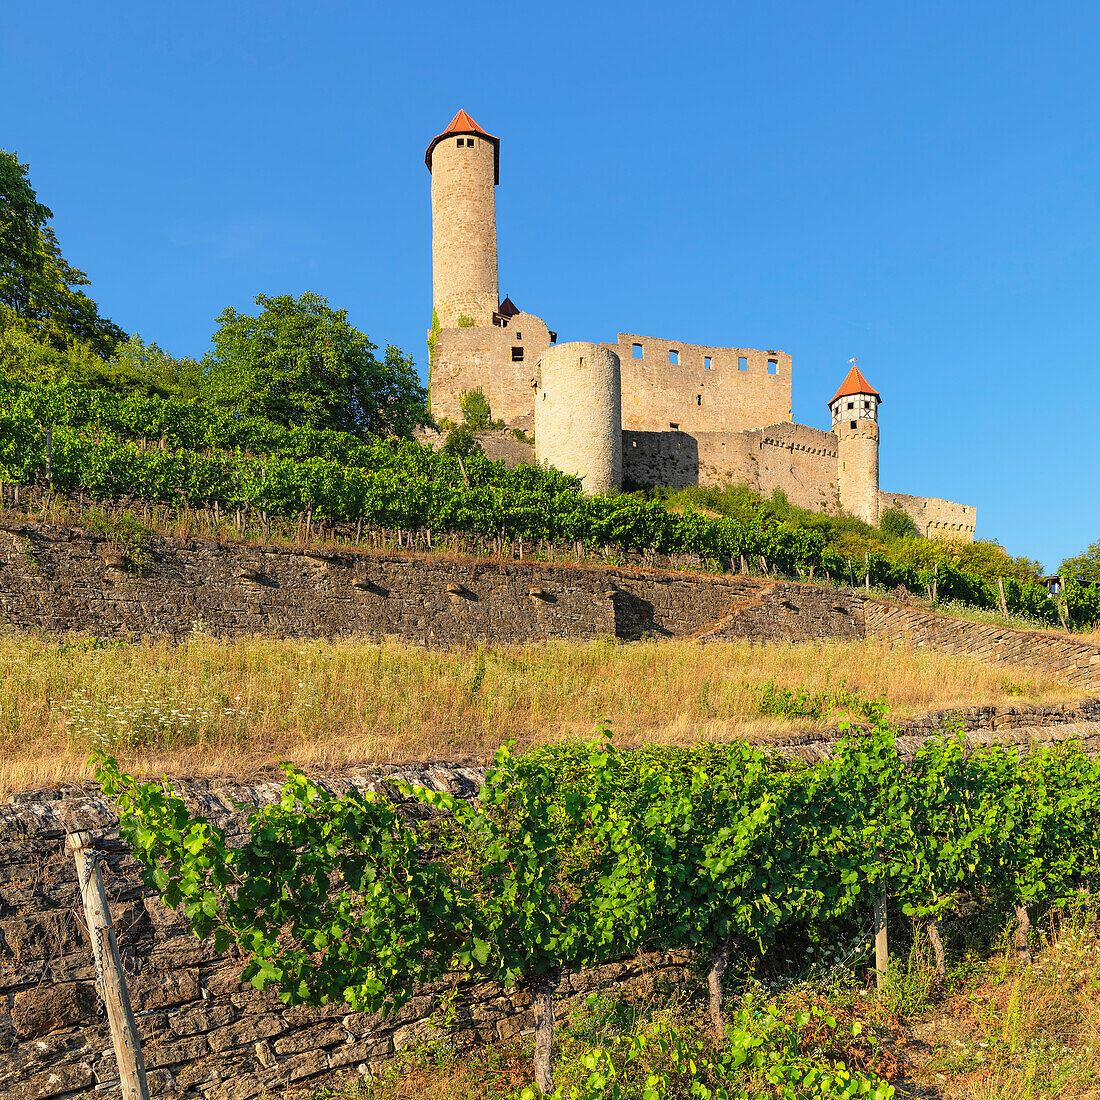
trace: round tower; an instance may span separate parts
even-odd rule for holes
[[[499,304],[494,189],[499,177],[499,139],[486,133],[463,109],[458,112],[445,131],[434,138],[426,150],[425,162],[431,174],[433,282],[433,307],[441,327],[457,327],[468,319],[477,325],[490,325]]]
[[[536,366],[534,415],[535,457],[537,465],[551,466],[565,473],[582,477],[582,489],[588,494],[608,494],[620,491],[622,478],[622,434],[620,360],[617,354],[601,346],[583,342],[571,342],[552,346],[543,353]]]
[[[876,526],[879,521],[879,432],[877,412],[882,397],[867,381],[853,361],[852,368],[829,405],[832,418],[832,430],[837,437],[837,475],[840,507],[846,512]]]

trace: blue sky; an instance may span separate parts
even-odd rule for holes
[[[247,309],[256,293],[321,292],[375,340],[412,351],[422,371],[431,303],[429,179],[422,150],[460,106],[503,141],[497,224],[502,292],[545,319],[562,339],[613,340],[620,330],[704,344],[783,348],[794,356],[794,419],[826,429],[828,401],[853,355],[882,396],[881,486],[977,505],[979,533],[1052,566],[1100,536],[1097,439],[1100,275],[1100,9],[1093,4],[945,3],[504,4],[226,3],[88,5],[45,2],[7,6],[0,35],[0,144],[27,162],[69,260],[90,274],[92,294],[110,318],[177,354],[201,355],[225,306]]]

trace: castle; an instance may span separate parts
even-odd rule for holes
[[[505,426],[534,433],[534,461],[580,476],[586,492],[610,493],[629,487],[744,484],[763,495],[780,488],[794,504],[817,510],[853,514],[876,526],[883,508],[899,507],[912,517],[920,533],[931,538],[973,541],[977,509],[944,500],[883,492],[878,485],[879,409],[882,398],[854,364],[830,402],[831,422],[828,432],[792,422],[792,359],[786,352],[733,347],[709,347],[621,332],[615,343],[562,342],[541,318],[499,298],[494,190],[499,181],[500,140],[484,131],[465,111],[459,111],[446,129],[429,143],[424,159],[431,175],[433,294],[429,391],[433,417],[461,421],[460,394],[480,388]]]

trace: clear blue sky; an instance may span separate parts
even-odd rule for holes
[[[422,150],[460,106],[503,142],[498,214],[501,289],[568,339],[609,340],[620,330],[707,344],[782,348],[794,356],[794,419],[827,428],[826,404],[854,355],[882,396],[881,486],[978,505],[978,533],[1052,566],[1099,537],[1096,365],[1100,362],[1100,7],[1084,3],[572,3],[226,3],[94,4],[7,4],[0,34],[0,144],[27,162],[69,260],[91,275],[91,292],[109,317],[176,354],[202,355],[223,307],[248,308],[255,293],[319,291],[377,341],[410,350],[423,371],[431,295],[429,181]]]

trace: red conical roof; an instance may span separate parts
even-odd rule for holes
[[[478,135],[493,143],[494,149],[494,182],[499,184],[499,138],[489,134],[480,127],[468,114],[465,110],[460,109],[445,130],[434,138],[426,149],[425,162],[430,172],[432,167],[432,153],[435,147],[440,141],[449,136],[464,134],[473,134]]]
[[[828,402],[829,406],[842,397],[860,394],[872,395],[879,399],[880,404],[882,399],[880,394],[870,385],[857,366],[853,364],[851,369],[833,398]]]

